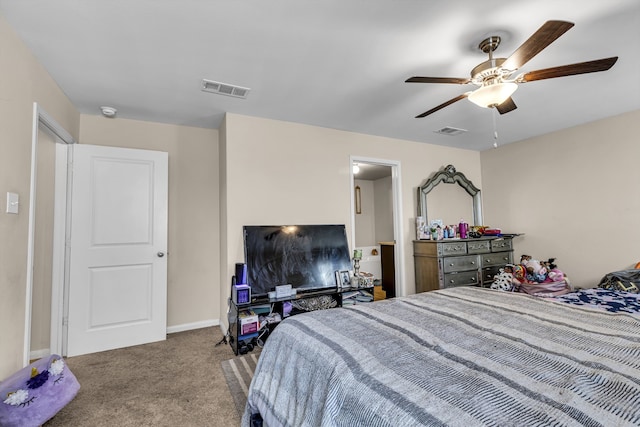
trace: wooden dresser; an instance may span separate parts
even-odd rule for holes
[[[381,275],[382,287],[386,294],[386,298],[393,298],[396,296],[395,275],[395,242],[380,242],[381,252]]]
[[[512,240],[514,235],[499,237],[485,237],[470,239],[447,239],[438,241],[428,240],[417,240],[413,241],[415,270],[416,293],[458,286],[471,285],[477,285],[487,287],[492,283],[493,278],[504,265],[513,262],[513,249]]]

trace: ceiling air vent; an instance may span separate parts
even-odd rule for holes
[[[444,135],[453,136],[468,132],[466,131],[468,130],[452,127],[448,126],[433,132],[438,133]]]
[[[202,91],[240,98],[245,99],[250,90],[249,88],[242,87],[219,82],[203,79],[202,84]]]

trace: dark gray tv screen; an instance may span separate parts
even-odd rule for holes
[[[300,292],[336,287],[335,271],[352,270],[345,225],[296,225],[294,226],[243,226],[244,244],[248,281],[253,295],[264,295],[275,289],[275,286],[290,284]]]

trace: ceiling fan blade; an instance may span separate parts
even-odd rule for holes
[[[566,76],[581,74],[596,72],[605,71],[611,68],[617,61],[618,57],[611,57],[602,59],[567,65],[532,71],[524,74],[516,80],[523,82],[529,82],[533,81]]]
[[[416,118],[422,118],[435,112],[456,102],[463,99],[467,98],[470,92],[468,92],[454,98],[427,111],[415,117]]]
[[[505,114],[518,108],[511,97],[508,98],[508,99],[501,104],[496,107],[496,108],[500,114]]]
[[[508,58],[502,65],[502,69],[512,70],[516,70],[520,68],[531,59],[567,31],[574,26],[574,23],[563,21],[554,21],[552,20],[545,23]]]
[[[470,83],[470,80],[466,78],[459,78],[437,77],[412,77],[404,81],[410,83],[446,83],[461,84],[465,84]]]

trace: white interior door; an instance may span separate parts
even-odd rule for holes
[[[142,344],[166,339],[167,275],[166,249],[167,245],[168,155],[164,152],[79,144],[73,146],[73,162],[69,279],[67,356],[71,356]]]

